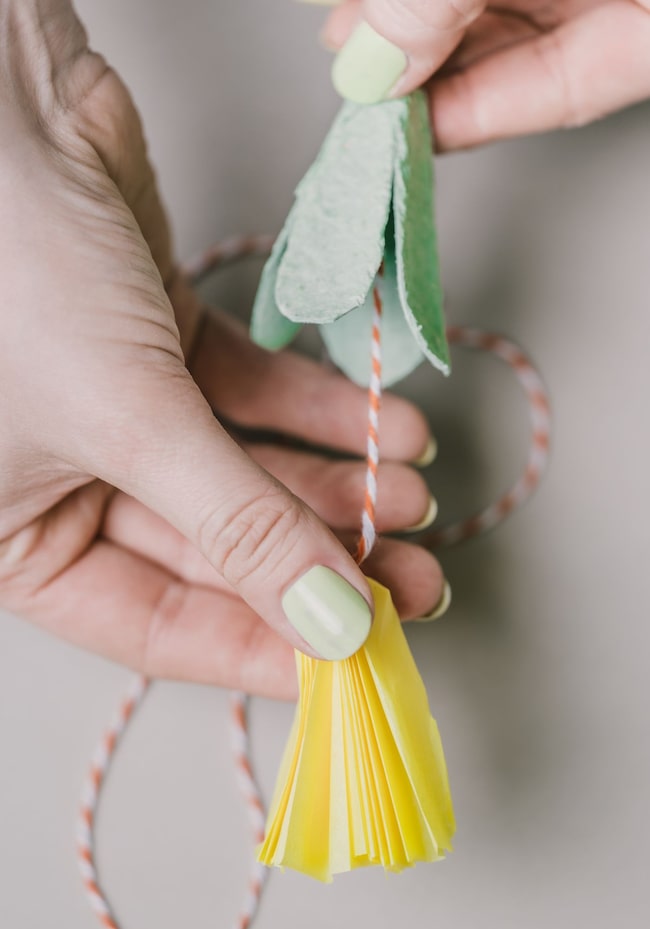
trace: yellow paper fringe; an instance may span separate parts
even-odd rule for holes
[[[417,862],[439,860],[450,849],[455,824],[445,762],[437,724],[430,714],[426,692],[387,589],[370,579],[375,605],[375,620],[366,644],[351,658],[339,662],[319,661],[296,652],[300,691],[296,713],[279,772],[268,820],[266,836],[257,856],[264,865],[288,867],[326,882],[335,874],[371,864],[381,864],[389,871],[399,871]]]

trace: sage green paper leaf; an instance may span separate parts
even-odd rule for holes
[[[406,116],[408,104],[401,99],[372,106],[361,106],[350,103],[343,104],[312,169],[299,185],[292,214],[294,218],[286,251],[279,268],[275,295],[279,311],[295,322],[328,323],[361,305],[366,298],[383,257],[385,229],[391,207],[396,138],[401,123]]]
[[[447,375],[450,371],[450,360],[446,336],[436,237],[433,216],[433,178],[430,128],[426,96],[421,90],[408,96],[408,114],[397,137],[393,208],[395,226],[398,288],[406,319],[422,350],[433,365]]]
[[[423,355],[404,316],[398,292],[394,239],[391,222],[387,228],[383,275],[378,275],[375,281],[382,303],[381,326],[381,344],[382,384],[387,387],[403,379],[423,361]],[[362,386],[368,386],[371,373],[371,341],[374,297],[372,286],[365,302],[358,308],[331,323],[320,327],[321,334],[333,362],[352,380]]]
[[[252,341],[264,348],[275,351],[284,347],[292,340],[300,329],[300,325],[290,321],[279,311],[275,298],[275,292],[278,268],[285,252],[293,221],[291,212],[275,241],[270,255],[266,262],[262,272],[252,311],[250,333]]]

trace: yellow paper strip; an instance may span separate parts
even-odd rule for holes
[[[388,590],[370,580],[375,604],[375,620],[368,640],[359,652],[343,662],[318,661],[297,653],[300,693],[296,715],[283,757],[259,860],[267,865],[289,867],[322,880],[330,881],[333,874],[370,864],[382,864],[387,870],[398,871],[419,861],[436,861],[450,850],[455,824],[445,762],[437,726],[430,714],[426,692],[407,643]]]

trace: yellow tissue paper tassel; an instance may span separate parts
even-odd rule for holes
[[[278,776],[267,825],[266,838],[259,851],[258,860],[269,866],[287,867],[328,882],[333,874],[376,863],[391,871],[399,871],[419,861],[437,861],[450,849],[455,824],[444,756],[436,722],[430,714],[425,688],[412,656],[388,590],[369,579],[375,603],[375,619],[367,642],[354,656],[342,661],[318,661],[296,651],[300,692],[296,713]]]

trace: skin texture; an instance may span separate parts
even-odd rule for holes
[[[363,492],[366,407],[366,393],[339,376],[289,352],[272,356],[252,345],[238,326],[215,312],[197,333],[199,309],[196,297],[176,270],[168,226],[147,156],[140,122],[125,86],[99,55],[89,52],[83,28],[66,0],[0,0],[0,181],[3,210],[0,239],[3,262],[2,338],[0,347],[0,605],[69,640],[147,674],[213,683],[281,697],[295,693],[292,646],[306,647],[286,621],[279,599],[288,585],[315,563],[331,566],[367,596],[366,581],[350,556]],[[396,531],[419,521],[430,500],[424,481],[406,462],[422,454],[429,437],[426,421],[413,406],[395,397],[385,400],[381,430],[386,462],[380,470],[379,529]],[[443,578],[431,554],[402,542],[385,540],[367,565],[368,572],[392,588],[398,609],[405,620],[426,614],[441,597]],[[302,441],[303,446],[235,441],[241,427],[271,430]],[[348,454],[332,462],[322,448]]]
[[[325,44],[335,50],[341,47],[361,17],[408,54],[410,65],[394,89],[395,96],[403,94],[429,81],[433,125],[437,148],[442,151],[464,148],[515,135],[581,125],[650,96],[650,3],[646,0],[560,0],[551,3],[538,0],[504,0],[496,5],[475,0],[345,0],[330,15],[322,35]]]
[[[366,409],[365,391],[289,352],[272,357],[253,346],[232,322],[215,313],[196,338],[200,306],[176,268],[169,230],[147,154],[140,122],[125,86],[100,56],[88,51],[86,36],[68,0],[0,0],[0,253],[3,257],[2,339],[0,349],[0,604],[69,640],[146,673],[220,684],[276,696],[294,695],[292,646],[305,647],[288,625],[279,603],[284,589],[314,563],[328,564],[368,596],[363,577],[348,555],[362,498],[364,441]],[[443,151],[520,133],[583,123],[650,94],[650,16],[647,2],[580,0],[543,4],[514,0],[495,6],[415,0],[348,0],[336,9],[325,30],[327,44],[340,48],[360,16],[408,51],[410,66],[394,93],[405,93],[435,73],[429,85],[437,144]],[[398,530],[417,522],[429,506],[425,483],[407,464],[427,446],[427,425],[416,409],[398,398],[386,398],[382,416],[382,451],[390,461],[379,469],[379,530]],[[367,564],[367,572],[390,587],[403,619],[431,613],[444,584],[438,563],[422,549],[386,539]],[[278,444],[237,444],[214,416],[214,409],[228,424],[274,431],[351,456],[335,463],[321,453]]]

